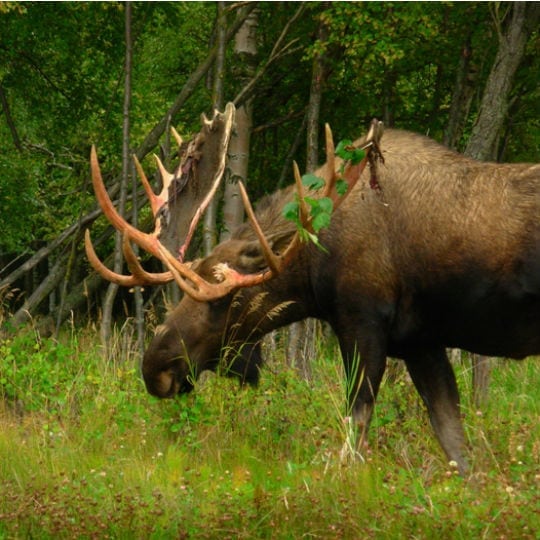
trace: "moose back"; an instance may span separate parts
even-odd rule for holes
[[[481,163],[462,156],[425,137],[404,131],[387,130],[380,141],[383,161],[366,157],[362,167],[347,167],[344,174],[351,188],[334,212],[329,227],[320,231],[319,240],[324,250],[309,242],[299,242],[296,227],[283,217],[283,207],[296,196],[291,187],[260,200],[254,225],[244,224],[206,258],[187,265],[160,246],[138,241],[127,226],[115,225],[126,233],[126,255],[132,239],[160,258],[187,294],[159,328],[145,352],[142,369],[148,392],[165,398],[191,390],[199,373],[220,367],[244,381],[257,383],[261,361],[259,341],[267,332],[310,316],[329,322],[338,339],[347,376],[350,380],[347,406],[357,425],[359,448],[365,441],[376,397],[388,357],[402,358],[425,405],[437,437],[449,460],[454,461],[463,474],[467,469],[465,438],[460,418],[458,389],[445,349],[452,346],[485,355],[518,358],[540,354],[540,165]],[[333,183],[342,164],[328,144],[329,164],[315,173]],[[136,282],[149,282],[139,265],[133,261],[130,266]],[[94,185],[102,181],[96,159],[93,167]],[[363,146],[367,139],[359,139],[354,145]],[[303,224],[309,227],[309,219],[303,216]],[[218,292],[201,295],[207,289]]]

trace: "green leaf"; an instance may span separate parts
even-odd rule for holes
[[[312,222],[313,229],[317,234],[322,228],[327,228],[330,224],[331,219],[331,215],[327,213],[323,212],[315,216]]]
[[[341,158],[345,161],[349,161],[353,165],[358,164],[365,156],[365,152],[363,149],[354,147],[352,141],[346,139],[339,142],[335,150],[336,155]]]
[[[325,183],[324,179],[321,178],[313,174],[306,174],[302,176],[302,184],[310,190],[317,191],[324,187]]]
[[[348,156],[349,156],[349,152],[346,147],[350,147],[352,145],[352,141],[348,139],[344,139],[338,143],[335,149],[335,155],[345,160],[349,159]]]
[[[318,209],[320,212],[324,212],[330,214],[332,213],[333,209],[333,203],[331,199],[327,197],[323,197],[325,198],[318,199]]]
[[[285,219],[296,222],[298,222],[299,218],[299,203],[295,201],[286,204],[283,209],[282,212]]]
[[[336,183],[336,190],[338,194],[338,195],[343,196],[347,191],[349,187],[347,182],[343,179],[339,179]]]

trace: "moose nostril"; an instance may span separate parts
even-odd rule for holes
[[[161,397],[169,397],[177,393],[178,384],[176,380],[176,376],[173,370],[169,369],[159,373],[154,381],[153,389],[156,396]]]

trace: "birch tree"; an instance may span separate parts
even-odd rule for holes
[[[238,181],[246,182],[249,159],[250,142],[252,123],[252,99],[247,99],[236,110],[236,129],[232,136],[229,151],[229,176],[225,181],[223,215],[224,229],[220,237],[222,241],[230,237],[231,232],[243,222],[244,210],[238,187]],[[236,34],[234,52],[236,69],[235,78],[244,86],[246,82],[252,79],[255,72],[257,48],[256,38],[258,22],[257,10],[253,10]]]

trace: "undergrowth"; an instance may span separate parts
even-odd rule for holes
[[[323,346],[312,369],[313,379],[306,383],[280,359],[271,359],[256,389],[241,389],[234,381],[212,375],[203,377],[192,394],[163,402],[146,394],[133,353],[119,347],[113,359],[106,361],[91,331],[73,332],[55,342],[28,331],[0,342],[0,538],[347,538],[536,538],[540,525],[540,442],[538,382],[540,367],[533,358],[522,362],[497,362],[486,407],[480,412],[471,405],[469,362],[456,364],[474,473],[463,480],[448,466],[432,434],[426,415],[403,369],[395,366],[383,384],[375,413],[366,463],[341,464],[338,453],[344,441],[344,387],[339,357],[333,345]]]

